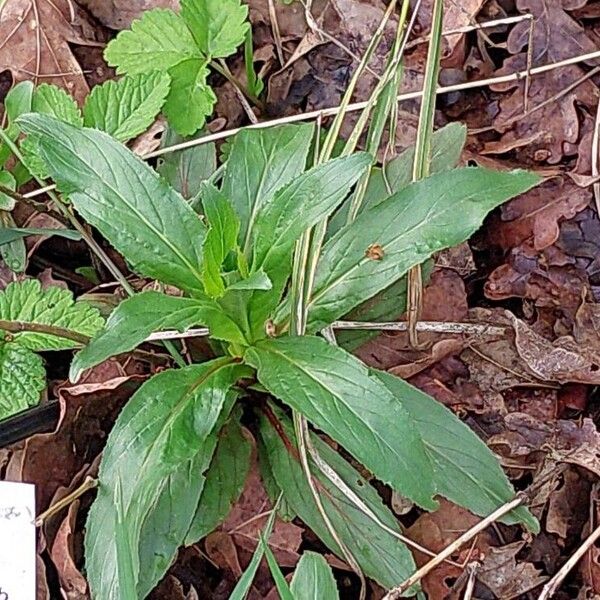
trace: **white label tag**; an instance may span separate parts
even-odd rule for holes
[[[0,600],[36,600],[36,539],[35,516],[35,485],[29,484],[0,481]]]

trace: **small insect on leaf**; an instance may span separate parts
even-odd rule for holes
[[[385,255],[384,249],[381,244],[374,243],[368,246],[365,252],[365,256],[370,259],[379,261],[382,260]]]

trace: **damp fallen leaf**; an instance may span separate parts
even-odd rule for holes
[[[97,40],[91,38],[95,29],[87,19],[84,12],[69,0],[5,0],[0,9],[0,71],[10,70],[16,82],[31,79],[37,83],[51,83],[63,87],[81,104],[90,91],[81,68],[74,56],[69,44],[87,45],[99,45]]]

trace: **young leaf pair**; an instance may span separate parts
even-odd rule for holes
[[[331,216],[345,201],[370,164],[370,157],[359,153],[305,169],[314,131],[309,124],[240,132],[233,141],[219,187],[206,182],[201,190],[207,225],[172,187],[126,148],[100,132],[74,127],[44,115],[28,115],[19,120],[25,132],[36,136],[39,155],[60,189],[67,192],[76,210],[123,254],[137,273],[182,289],[183,297],[145,291],[119,304],[101,333],[74,358],[71,377],[111,356],[132,349],[155,330],[207,326],[224,355],[207,362],[158,374],[145,383],[125,406],[109,438],[101,467],[99,493],[89,517],[86,541],[86,565],[94,597],[120,597],[124,585],[132,584],[142,599],[166,571],[180,544],[195,542],[222,521],[239,493],[248,467],[248,454],[220,450],[241,437],[240,411],[233,406],[250,394],[256,380],[274,398],[306,416],[310,423],[337,441],[375,476],[428,511],[436,508],[435,495],[443,495],[479,514],[487,514],[512,497],[511,486],[488,448],[450,412],[402,380],[371,370],[343,349],[326,343],[317,332],[399,281],[411,267],[429,258],[437,251],[468,239],[493,207],[538,183],[537,177],[522,171],[498,172],[477,168],[460,168],[436,174],[370,202],[353,223],[337,228],[326,242],[316,268],[314,292],[309,301],[308,336],[286,337],[290,306],[285,297],[295,243],[305,230]],[[415,568],[409,550],[397,540],[398,524],[372,487],[350,465],[313,435],[313,446],[346,487],[344,492],[313,465],[313,472],[323,488],[325,509],[365,573],[387,587],[396,585]],[[274,400],[267,401],[255,420],[264,485],[285,500],[286,510],[301,517],[334,552],[341,552],[316,507],[293,452],[294,436],[287,417]],[[225,463],[235,465],[236,480],[229,487],[217,484]],[[523,521],[532,529],[537,525],[527,511],[520,508],[506,518],[507,522]],[[127,557],[118,539],[129,539]],[[376,257],[367,250],[375,244],[382,250]]]

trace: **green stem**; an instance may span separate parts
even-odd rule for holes
[[[248,90],[247,86],[246,86],[234,76],[223,59],[219,59],[219,61],[211,60],[210,65],[213,68],[229,81],[233,85],[240,90],[240,91],[245,97],[262,110],[264,110],[265,106],[263,102]]]

